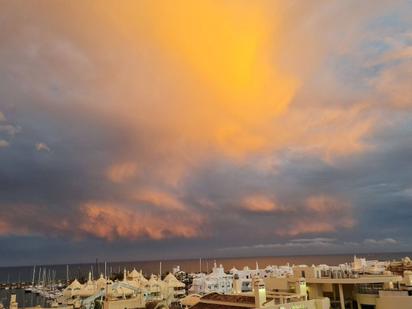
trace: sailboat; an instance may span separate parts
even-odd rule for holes
[[[32,280],[32,284],[28,287],[25,289],[25,293],[32,293],[35,286],[35,279],[36,265],[34,265],[33,270]]]
[[[9,290],[10,286],[10,275],[8,272],[7,282],[7,286],[6,284],[5,290]]]

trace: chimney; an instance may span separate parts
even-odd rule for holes
[[[258,308],[262,308],[263,306],[266,301],[266,292],[265,285],[262,279],[258,278],[254,278],[253,281],[253,288],[255,299],[255,307]]]

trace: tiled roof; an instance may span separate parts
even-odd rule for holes
[[[193,309],[237,309],[241,308],[243,309],[246,307],[240,306],[228,305],[218,304],[204,303],[200,302],[198,303],[192,307],[190,308]]]
[[[255,302],[255,297],[253,296],[239,295],[227,295],[216,293],[211,293],[202,297],[201,299],[218,301],[221,302],[237,303],[248,304],[254,304]]]

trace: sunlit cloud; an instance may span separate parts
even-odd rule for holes
[[[0,140],[0,148],[4,148],[9,146],[9,142],[5,140]]]
[[[402,243],[400,235],[409,228],[402,221],[409,205],[411,176],[407,169],[411,152],[411,61],[410,6],[402,2],[382,1],[373,5],[354,1],[324,3],[316,1],[301,3],[229,1],[179,1],[161,4],[152,1],[92,2],[72,5],[51,2],[46,6],[38,6],[31,2],[11,2],[4,6],[4,29],[0,37],[4,43],[0,55],[0,133],[1,163],[0,235],[39,235],[47,240],[50,231],[57,237],[87,241],[154,241],[153,243],[201,240],[207,253],[217,246],[238,247],[240,232],[259,226],[259,231],[245,237],[251,245],[281,249],[296,248],[306,250],[310,244],[325,248],[334,247],[336,235],[350,235],[342,242],[363,244],[369,238],[368,246],[394,239]],[[368,215],[377,213],[372,203],[386,201],[375,219],[400,228],[386,233],[365,223]],[[395,207],[406,207],[394,215],[393,223],[383,219],[384,213]],[[386,188],[377,188],[375,183],[388,183]],[[372,236],[364,226],[378,234]]]
[[[38,143],[36,143],[35,147],[37,151],[41,152],[42,151],[49,152],[51,151],[47,144],[40,142]]]
[[[293,236],[309,234],[318,234],[335,232],[342,229],[350,229],[355,226],[356,222],[352,214],[352,205],[345,201],[330,196],[320,195],[311,196],[306,199],[304,205],[293,213],[291,217],[290,224],[277,228],[276,233],[281,236]]]
[[[171,211],[175,210],[176,211],[181,211],[186,209],[185,205],[175,197],[167,193],[156,190],[144,188],[132,193],[132,199],[140,204],[143,204],[165,209]]]
[[[251,196],[244,199],[243,204],[242,206],[247,210],[253,212],[273,212],[280,211],[283,209],[273,201],[270,199],[264,196],[260,195],[254,195],[256,196]]]
[[[110,166],[107,170],[107,176],[109,180],[115,183],[121,183],[131,179],[136,176],[137,170],[137,165],[133,162],[123,162],[121,163],[115,164]]]
[[[200,235],[203,219],[195,214],[187,214],[186,218],[180,215],[166,214],[162,216],[153,214],[134,208],[127,207],[117,204],[91,202],[84,205],[82,209],[85,219],[79,228],[84,232],[91,235],[109,240],[120,238],[138,239],[136,238],[146,237],[157,240],[165,238],[177,237],[192,238]]]

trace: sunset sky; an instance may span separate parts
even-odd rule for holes
[[[0,265],[81,262],[99,260],[126,260],[242,256],[412,251],[412,1],[205,1],[0,1]]]

